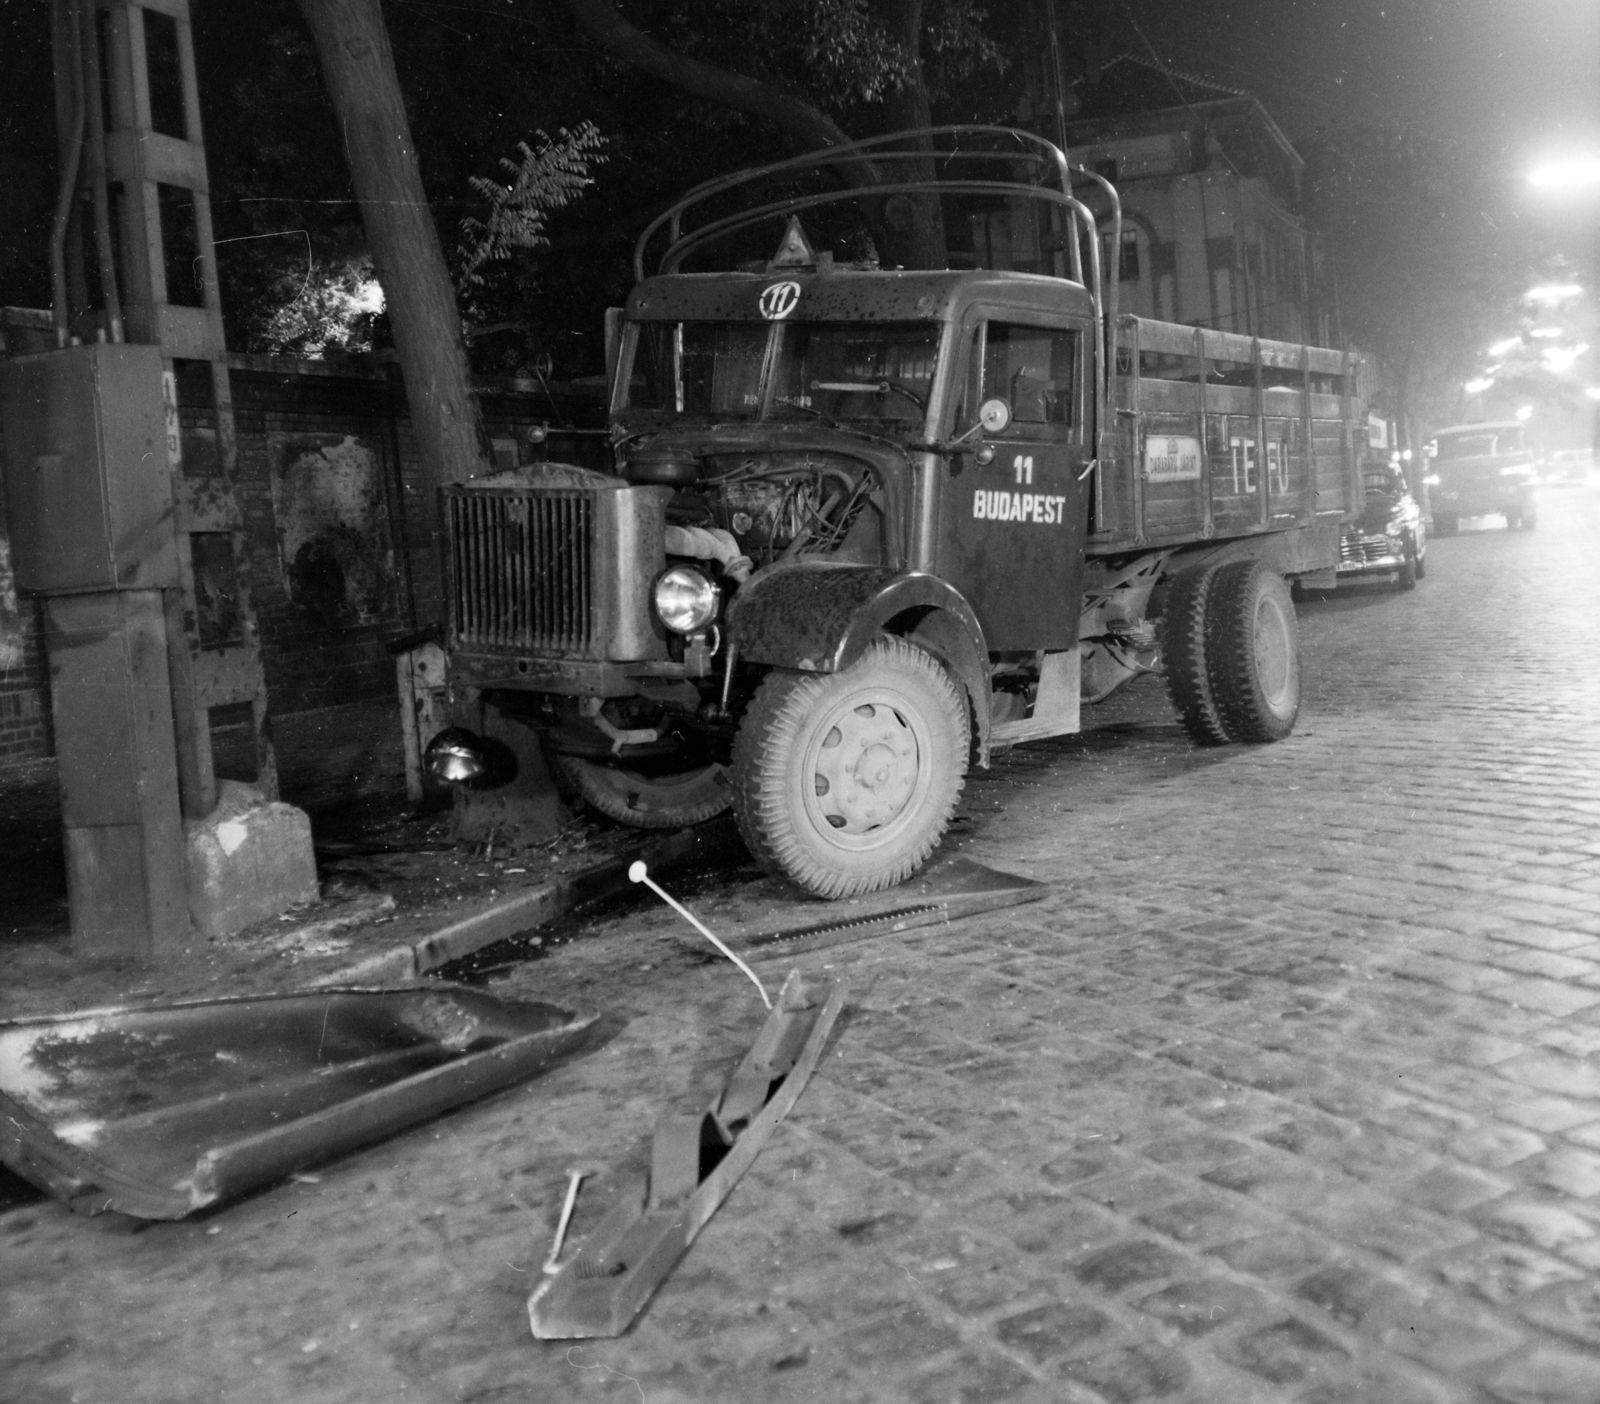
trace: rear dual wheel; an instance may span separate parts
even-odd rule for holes
[[[1186,730],[1199,745],[1277,741],[1291,734],[1301,701],[1297,625],[1289,588],[1278,572],[1259,560],[1237,560],[1218,566],[1199,566],[1177,575],[1170,589],[1162,636],[1169,694]]]
[[[1200,745],[1222,745],[1229,739],[1216,703],[1207,665],[1206,629],[1209,601],[1218,569],[1210,565],[1183,570],[1170,582],[1161,638],[1169,697],[1187,733]]]

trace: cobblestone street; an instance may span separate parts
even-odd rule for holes
[[[525,1313],[572,1162],[635,1165],[662,1110],[697,1108],[746,1048],[763,1015],[745,980],[658,906],[610,917],[491,983],[494,992],[621,1014],[628,1023],[604,1048],[541,1079],[190,1223],[82,1219],[43,1199],[0,1213],[0,1399],[25,1404],[584,1400],[1132,1404],[1148,1401],[1593,1404],[1600,1392],[1600,487],[1545,493],[1536,532],[1506,532],[1497,519],[1429,545],[1427,578],[1410,594],[1363,587],[1300,604],[1306,699],[1295,735],[1274,747],[1195,749],[1151,678],[1096,713],[1083,736],[1021,747],[971,778],[952,849],[1051,886],[1033,905],[796,958],[847,975],[852,993],[827,1054],[794,1111],[627,1336],[570,1347],[531,1339]],[[694,903],[711,924],[734,903],[779,905],[779,889],[746,868],[709,882]],[[604,1208],[598,1194],[574,1226],[580,1236]]]

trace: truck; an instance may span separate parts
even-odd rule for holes
[[[1501,513],[1510,529],[1533,530],[1537,517],[1535,490],[1542,462],[1529,437],[1527,426],[1518,419],[1455,425],[1436,430],[1423,448],[1428,467],[1424,477],[1436,535],[1455,535],[1463,518]]]
[[[615,322],[607,468],[534,462],[445,490],[449,666],[456,691],[537,732],[555,776],[602,815],[644,829],[691,825],[731,809],[750,852],[769,873],[818,898],[845,898],[898,884],[922,867],[952,821],[968,771],[1017,743],[1079,732],[1083,711],[1143,674],[1161,673],[1182,725],[1200,745],[1273,742],[1292,732],[1302,692],[1292,580],[1333,586],[1341,524],[1361,503],[1356,426],[1364,426],[1364,365],[1354,353],[1119,314],[1101,251],[1121,246],[1116,189],[1032,132],[952,126],[874,139],[710,181],[677,202],[640,236],[632,292]]]

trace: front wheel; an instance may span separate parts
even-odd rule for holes
[[[1414,591],[1419,574],[1418,562],[1414,549],[1408,545],[1404,551],[1402,561],[1397,573],[1397,588],[1402,591]]]
[[[1243,742],[1278,741],[1291,734],[1301,701],[1297,622],[1288,586],[1277,572],[1260,560],[1237,560],[1218,567],[1206,613],[1206,653],[1209,679],[1220,717],[1230,739]]]
[[[903,882],[925,862],[947,828],[963,786],[970,736],[967,702],[941,666],[925,651],[897,637],[875,640],[857,662],[835,674],[805,674],[776,669],[763,680],[740,726],[733,750],[734,812],[747,846],[765,870],[816,896],[835,899],[879,890]]]
[[[727,768],[715,762],[674,773],[654,775],[551,752],[547,756],[550,766],[589,805],[603,815],[633,828],[660,829],[683,827],[707,820],[727,810],[732,800]]]

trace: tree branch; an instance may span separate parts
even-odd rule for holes
[[[763,82],[671,51],[627,22],[606,0],[561,0],[564,6],[582,28],[614,58],[695,96],[768,120],[788,133],[805,150],[848,144],[853,139],[814,105]]]

